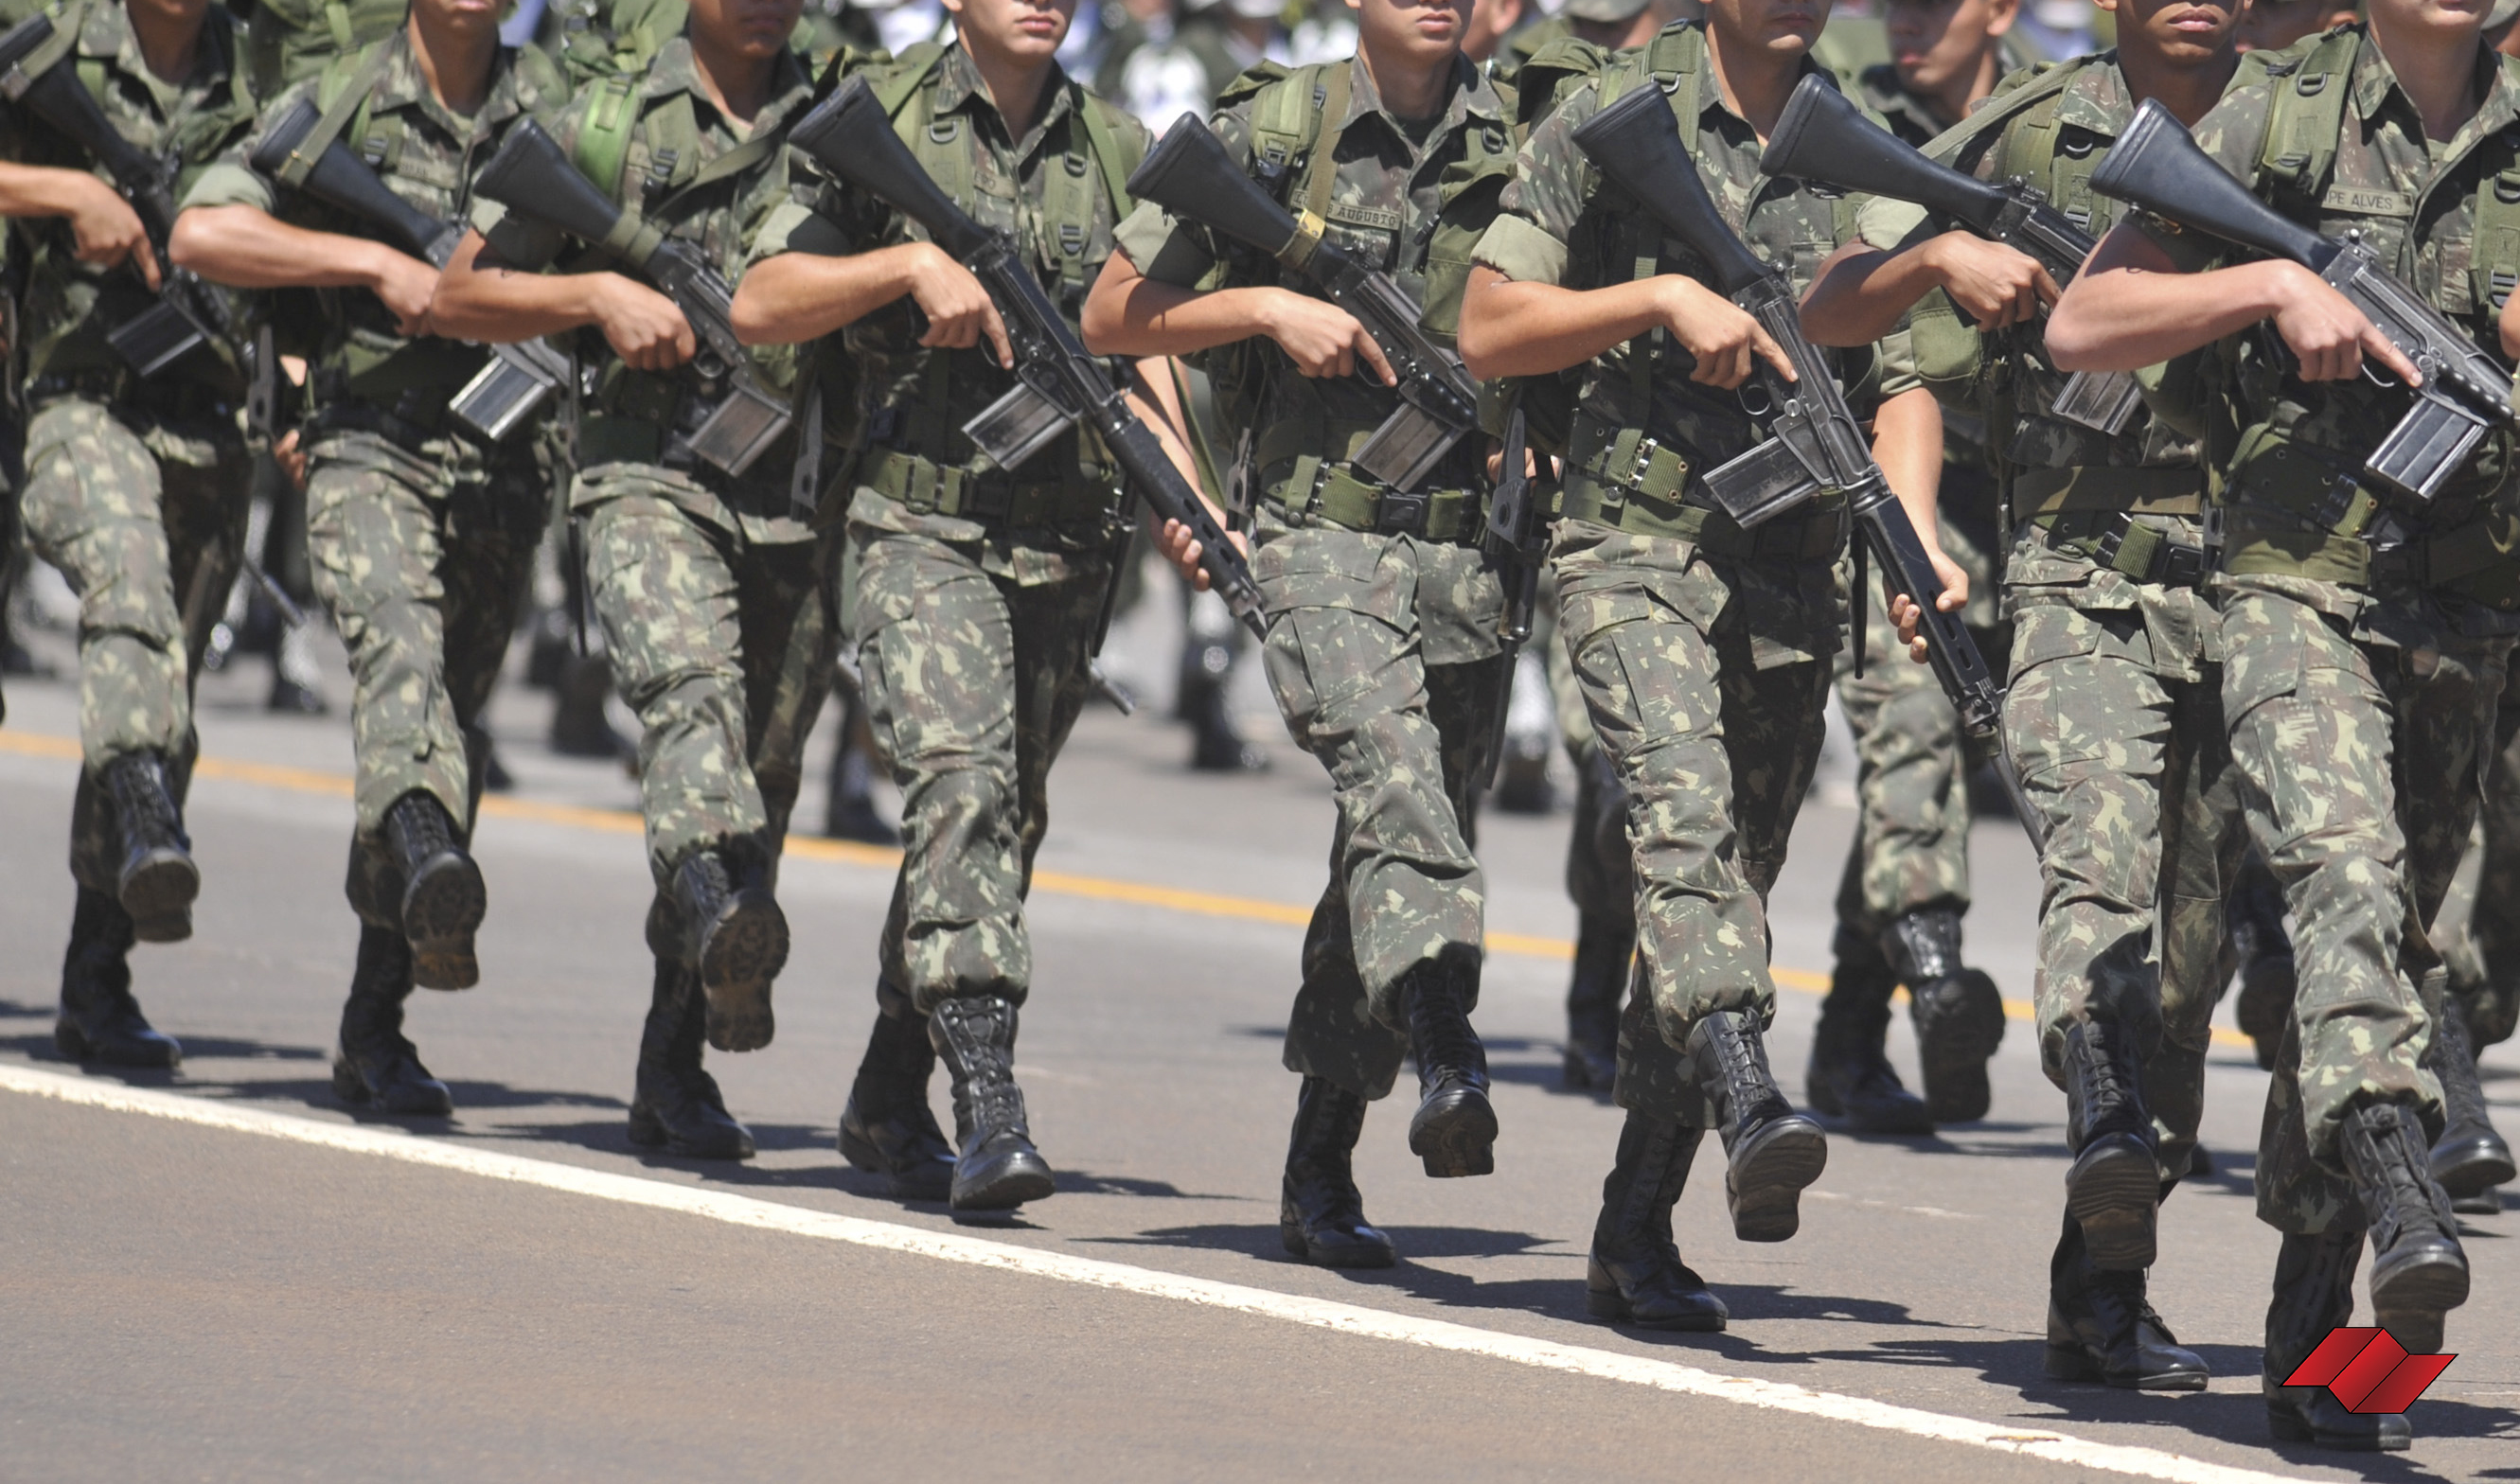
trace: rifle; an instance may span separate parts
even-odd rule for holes
[[[1033,274],[1014,242],[985,228],[945,196],[895,134],[887,113],[861,74],[853,76],[794,124],[788,141],[833,176],[880,200],[924,229],[933,242],[978,277],[1002,316],[1016,359],[1018,385],[967,424],[963,430],[997,467],[1012,472],[1073,423],[1088,422],[1119,464],[1131,488],[1148,500],[1158,516],[1186,525],[1202,548],[1200,562],[1214,588],[1254,637],[1266,638],[1261,596],[1246,562],[1153,433],[1131,410],[1104,363],[1088,352]]]
[[[732,475],[742,475],[792,423],[788,401],[763,384],[731,324],[731,289],[693,245],[670,237],[613,202],[582,174],[538,122],[528,117],[516,123],[477,180],[476,194],[504,205],[519,219],[573,236],[620,259],[677,305],[695,333],[698,349],[692,366],[701,382],[703,411],[689,407],[669,433],[668,452],[686,451]]]
[[[214,337],[236,342],[236,328],[225,306],[199,277],[174,265],[167,249],[175,216],[176,164],[141,150],[117,131],[71,69],[59,66],[66,50],[31,76],[22,66],[56,37],[49,16],[37,15],[18,23],[0,37],[0,94],[24,107],[81,148],[105,169],[140,220],[161,276],[157,304],[107,334],[108,344],[142,378],[155,377]]]
[[[2021,176],[1992,185],[1928,157],[1871,122],[1824,77],[1805,76],[1780,116],[1761,158],[1761,171],[1913,203],[1963,225],[1982,238],[2015,248],[2038,261],[2060,288],[2071,281],[2097,242]],[[2112,436],[2124,431],[2141,402],[2133,373],[2084,374],[2070,376],[2051,406],[2053,415]]]
[[[1456,355],[1435,343],[1418,328],[1421,312],[1384,274],[1370,269],[1324,236],[1325,223],[1308,213],[1299,221],[1251,179],[1194,112],[1183,114],[1127,182],[1130,193],[1258,251],[1302,275],[1328,299],[1355,317],[1378,345],[1396,376],[1400,405],[1356,453],[1353,464],[1392,490],[1410,492],[1477,423],[1477,388]]]
[[[2520,425],[2511,403],[2512,374],[2461,330],[2395,279],[2357,230],[2340,242],[2297,224],[2274,210],[2207,155],[2173,114],[2149,99],[2091,182],[2094,190],[2188,228],[2307,267],[2344,295],[2414,364],[2422,377],[2411,405],[2363,466],[2364,475],[2419,505],[2429,503],[2491,427]],[[2366,365],[2363,373],[2377,384],[2393,385]]]
[[[1516,405],[1507,420],[1499,474],[1490,504],[1486,541],[1490,557],[1504,567],[1505,600],[1499,622],[1499,677],[1494,721],[1479,792],[1493,788],[1505,746],[1519,653],[1532,635],[1540,569],[1545,557],[1545,514],[1533,498],[1532,482],[1526,471],[1527,435],[1524,410]]]
[[[2043,829],[2001,746],[2002,694],[1963,623],[1932,601],[1944,590],[1916,531],[1872,455],[1827,362],[1801,332],[1796,292],[1788,275],[1757,257],[1722,217],[1680,139],[1669,102],[1658,88],[1634,91],[1576,129],[1572,137],[1606,178],[1625,191],[1710,268],[1717,286],[1784,350],[1798,378],[1790,382],[1763,358],[1756,360],[1758,382],[1744,387],[1740,405],[1772,434],[1767,441],[1707,473],[1704,484],[1716,505],[1745,530],[1805,504],[1828,489],[1842,491],[1867,548],[1891,591],[1916,602],[1933,671],[1968,733],[1990,746],[2016,813],[2035,845],[2044,849]]]
[[[407,252],[442,270],[465,234],[464,225],[431,218],[397,196],[370,167],[336,137],[308,161],[300,148],[322,119],[312,101],[301,99],[274,123],[248,159],[254,169],[381,228]],[[493,346],[488,361],[447,406],[450,414],[489,442],[500,441],[516,428],[560,386],[568,370],[565,356],[541,339]]]

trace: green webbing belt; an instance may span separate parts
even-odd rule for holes
[[[1013,481],[997,472],[981,473],[962,468],[943,466],[913,454],[881,448],[869,451],[859,470],[858,482],[921,515],[933,514],[984,521],[1020,529],[1048,529],[1102,523],[1116,506],[1114,492],[1080,479],[1068,482]]]
[[[2203,509],[2205,475],[2200,470],[2090,466],[2074,468],[2025,470],[2013,476],[2010,501],[2014,521],[2040,520],[2066,512],[2120,512],[2138,515],[2199,516]]]
[[[1582,472],[1568,471],[1556,516],[1610,526],[1632,533],[1693,542],[1710,554],[1729,558],[1790,561],[1831,561],[1844,550],[1848,535],[1847,508],[1835,501],[1800,517],[1777,517],[1747,532],[1719,512],[1638,490],[1604,483]]]
[[[1356,531],[1418,535],[1431,540],[1467,543],[1485,531],[1483,497],[1475,490],[1452,489],[1396,495],[1379,484],[1359,479],[1309,455],[1263,474],[1262,481],[1271,510],[1291,525],[1326,523]]]

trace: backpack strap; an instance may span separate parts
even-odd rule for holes
[[[2362,33],[2355,26],[2341,26],[2326,33],[2294,62],[2272,61],[2266,67],[2271,94],[2267,127],[2258,152],[2258,182],[2298,202],[2317,205],[2333,165],[2351,89],[2352,70]]]
[[[1125,184],[1143,158],[1143,152],[1125,149],[1110,116],[1113,106],[1093,92],[1080,86],[1076,89],[1075,105],[1088,138],[1089,147],[1102,175],[1115,223],[1126,219],[1135,206]]]
[[[2014,119],[2045,105],[2045,117],[2052,121],[2056,101],[2082,67],[2109,54],[2102,54],[2058,64],[2041,63],[2032,77],[2006,92],[1994,94],[1971,113],[1925,145],[1921,151],[1930,158],[1949,163],[1989,131],[2002,129]]]
[[[73,4],[59,12],[50,37],[22,60],[13,70],[28,82],[41,76],[74,50],[92,12],[90,0],[74,0]]]
[[[884,72],[872,89],[887,116],[897,119],[944,56],[945,47],[941,42],[927,41],[906,48],[895,60],[895,66]]]
[[[316,124],[291,154],[280,173],[279,182],[292,190],[301,187],[322,154],[366,108],[399,45],[404,44],[408,32],[398,32],[336,63],[317,86],[317,97],[325,109]]]

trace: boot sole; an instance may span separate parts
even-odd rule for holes
[[[2429,1160],[2431,1175],[2452,1197],[2468,1197],[2511,1182],[2520,1175],[2508,1147],[2498,1138],[2483,1135],[2436,1147]]]
[[[2182,1372],[2141,1374],[2110,1373],[2079,1346],[2049,1345],[2045,1352],[2044,1371],[2050,1379],[2100,1384],[2120,1389],[2171,1392],[2193,1392],[2206,1390],[2211,1376],[2199,1372]]]
[[[1671,1320],[1642,1320],[1636,1318],[1628,1300],[1614,1288],[1606,1291],[1587,1287],[1587,1313],[1599,1319],[1640,1328],[1667,1332],[1724,1333],[1729,1324],[1723,1315],[1692,1315]]]
[[[1054,1174],[1044,1158],[1035,1150],[1026,1149],[996,1157],[993,1170],[967,1182],[957,1175],[949,1193],[950,1208],[959,1211],[1002,1211],[1050,1197],[1055,1192]]]
[[[2087,1149],[2066,1174],[2067,1211],[2081,1227],[2093,1266],[2110,1271],[2136,1271],[2151,1267],[2156,1255],[2156,1222],[2160,1186],[2157,1161],[2138,1144],[2120,1137]]]
[[[1421,1107],[1411,1126],[1409,1141],[1411,1151],[1420,1156],[1426,1175],[1432,1178],[1462,1178],[1491,1175],[1495,1169],[1493,1146],[1500,1129],[1490,1099],[1474,1089],[1462,1089],[1439,1105]]]
[[[414,981],[418,986],[437,990],[461,990],[476,985],[479,975],[473,937],[486,913],[486,889],[476,864],[467,855],[450,853],[427,864],[405,892],[401,926],[414,956]]]
[[[1281,1226],[1282,1246],[1291,1256],[1311,1265],[1335,1270],[1375,1270],[1391,1268],[1397,1264],[1396,1249],[1363,1243],[1340,1247],[1319,1247],[1310,1242],[1299,1227]]]
[[[1772,1243],[1790,1239],[1799,1230],[1799,1193],[1824,1171],[1827,1154],[1825,1134],[1812,1119],[1796,1114],[1777,1119],[1735,1148],[1726,1174],[1726,1193],[1737,1239]]]
[[[2291,1412],[2271,1407],[2268,1414],[2271,1432],[2277,1441],[2309,1444],[2329,1451],[2375,1453],[2408,1451],[2411,1444],[2411,1436],[2321,1434]]]
[[[765,894],[739,898],[708,933],[700,951],[698,969],[706,1002],[706,1039],[713,1048],[733,1054],[768,1047],[776,1032],[770,996],[773,982],[785,965],[789,951],[789,931],[783,913]]]
[[[893,1199],[927,1202],[948,1201],[951,1193],[952,1172],[950,1164],[936,1166],[935,1178],[927,1180],[905,1176],[904,1172],[891,1166],[874,1145],[858,1137],[843,1124],[836,1139],[836,1149],[856,1170],[883,1175],[887,1182],[887,1195]]]
[[[173,1070],[181,1064],[181,1046],[170,1037],[165,1038],[162,1047],[155,1043],[139,1043],[122,1046],[101,1045],[91,1041],[71,1021],[57,1021],[55,1043],[57,1052],[66,1058],[83,1064],[114,1065],[137,1068]]]
[[[705,1144],[676,1137],[659,1118],[647,1109],[634,1106],[628,1118],[628,1139],[641,1147],[663,1148],[670,1156],[694,1158],[738,1161],[754,1158],[755,1145],[747,1133],[717,1144]]]
[[[1987,1065],[2003,1036],[2004,1016],[2000,989],[1980,971],[1971,970],[1962,975],[1968,991],[1963,1007],[1937,1015],[1930,1036],[1918,1027],[1920,1066],[1926,1109],[1935,1124],[1973,1122],[1984,1118],[1992,1106]]]
[[[439,1083],[430,1088],[418,1088],[402,1085],[384,1095],[378,1094],[350,1062],[337,1057],[333,1069],[333,1086],[338,1098],[348,1105],[376,1110],[397,1116],[451,1116],[453,1109],[452,1094]]]
[[[190,908],[199,895],[200,879],[197,865],[185,853],[167,847],[152,851],[120,880],[117,893],[119,903],[133,920],[135,940],[152,943],[168,943],[186,940],[192,933]]]
[[[2470,1293],[2471,1274],[2462,1254],[2454,1248],[2437,1248],[2384,1274],[2375,1263],[2370,1282],[2370,1301],[2375,1314],[2401,1315],[2400,1326],[2417,1331],[2408,1337],[2432,1340],[2420,1353],[2436,1351],[2444,1315],[2465,1303]]]

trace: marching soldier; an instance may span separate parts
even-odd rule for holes
[[[1783,367],[1783,353],[1757,323],[1705,282],[1622,191],[1605,185],[1570,135],[1617,97],[1656,85],[1728,221],[1762,254],[1797,266],[1852,231],[1851,217],[1827,200],[1760,175],[1761,143],[1801,77],[1821,72],[1807,51],[1825,15],[1785,0],[1714,0],[1703,22],[1675,23],[1582,86],[1534,129],[1477,255],[1463,308],[1462,348],[1474,375],[1546,377],[1589,362],[1565,456],[1565,485],[1552,552],[1559,592],[1559,629],[1600,742],[1627,790],[1642,950],[1619,1038],[1615,1098],[1628,1111],[1594,1238],[1588,1288],[1593,1313],[1652,1328],[1722,1329],[1727,1310],[1674,1247],[1669,1220],[1705,1129],[1719,1129],[1728,1158],[1726,1195],[1741,1239],[1785,1240],[1798,1227],[1798,1196],[1826,1159],[1822,1131],[1787,1103],[1768,1068],[1763,1033],[1774,1012],[1764,905],[1818,756],[1824,696],[1844,615],[1835,568],[1850,529],[1844,501],[1828,495],[1746,532],[1712,508],[1701,474],[1753,446],[1760,434],[1721,390],[1743,382],[1758,357]],[[1923,387],[1894,385],[1878,416],[1880,461],[1930,548],[1941,423]],[[1966,577],[1935,553],[1946,610],[1966,599]]]
[[[639,774],[653,892],[645,932],[656,962],[629,1122],[632,1142],[694,1157],[746,1159],[755,1146],[702,1066],[703,1043],[731,1053],[759,1049],[773,1038],[772,985],[788,953],[788,926],[773,896],[778,859],[801,781],[803,743],[828,696],[833,657],[816,529],[792,504],[791,472],[803,457],[792,429],[737,474],[706,462],[677,430],[697,426],[711,394],[695,366],[696,332],[671,298],[601,259],[557,276],[525,272],[520,214],[491,209],[450,260],[431,313],[448,333],[506,341],[593,328],[579,342],[598,370],[581,414],[570,510],[584,523],[590,592],[617,687],[642,723]],[[788,195],[784,133],[812,98],[812,78],[788,43],[802,0],[691,0],[687,29],[663,41],[642,70],[590,83],[555,128],[556,143],[608,196],[732,280],[754,234]],[[783,347],[751,355],[767,385],[789,391],[796,353]]]
[[[2368,1232],[2374,1317],[2412,1352],[2440,1350],[2446,1314],[2466,1298],[2469,1274],[2446,1194],[2427,1172],[2428,1147],[2445,1122],[2440,1086],[2426,1064],[2442,961],[2426,934],[2468,838],[2498,698],[2520,623],[2519,504],[2508,430],[2491,429],[2423,508],[2400,502],[2359,472],[2404,411],[2408,394],[2362,377],[2364,367],[2411,383],[2415,368],[2347,298],[2296,263],[2249,258],[2206,234],[2140,213],[2121,220],[2054,310],[2048,342],[2062,368],[2126,369],[2208,349],[2207,461],[2221,470],[2222,705],[2248,829],[2287,895],[2301,985],[2271,1097],[2257,1174],[2260,1217],[2283,1233],[2263,1361],[2270,1422],[2278,1437],[2343,1449],[2405,1449],[2411,1433],[2404,1416],[2352,1414],[2327,1391],[2279,1383],[2353,1308],[2352,1281]],[[2249,74],[2195,127],[2198,145],[2285,216],[2335,237],[2357,231],[2386,268],[2483,345],[2519,349],[2500,308],[2520,220],[2496,187],[2520,167],[2511,136],[2520,67],[2481,47],[2478,13],[2444,12],[2415,0],[2371,0],[2368,23],[2340,27]]]
[[[1482,439],[1464,438],[1411,490],[1392,488],[1351,460],[1400,403],[1382,350],[1362,324],[1276,264],[1148,203],[1130,219],[1089,303],[1085,324],[1096,348],[1144,355],[1205,352],[1225,425],[1243,430],[1242,486],[1253,492],[1254,569],[1269,614],[1266,665],[1291,736],[1328,769],[1338,809],[1328,883],[1309,923],[1282,1062],[1301,1078],[1282,1193],[1281,1237],[1289,1254],[1328,1267],[1382,1267],[1396,1260],[1390,1237],[1367,1222],[1350,1164],[1369,1103],[1391,1092],[1405,1055],[1415,1057],[1421,1093],[1408,1142],[1433,1178],[1490,1174],[1497,1129],[1483,1050],[1470,1023],[1482,971],[1483,882],[1474,852],[1475,798],[1500,695],[1497,634],[1504,590],[1479,550],[1486,528]],[[1439,336],[1456,325],[1469,252],[1510,167],[1507,108],[1459,48],[1467,8],[1355,0],[1360,51],[1349,61],[1251,71],[1225,94],[1213,125],[1227,149],[1286,207],[1324,220],[1339,245],[1390,278]],[[1186,530],[1168,525],[1166,546],[1184,562],[1196,560]]]
[[[312,367],[306,507],[316,585],[351,653],[357,810],[346,891],[362,931],[333,1079],[343,1101],[401,1114],[447,1114],[453,1100],[402,1033],[403,1006],[415,985],[452,991],[478,981],[473,936],[486,908],[485,884],[469,849],[488,738],[479,723],[515,625],[515,608],[547,514],[546,486],[524,432],[492,446],[455,424],[447,404],[482,365],[482,351],[438,335],[428,310],[437,269],[388,244],[384,229],[252,168],[257,138],[237,144],[190,189],[174,239],[177,261],[217,281],[248,289],[323,288],[324,344]],[[294,156],[305,160],[336,139],[371,160],[394,195],[432,219],[460,222],[471,205],[471,178],[516,119],[561,107],[566,91],[542,52],[500,47],[491,0],[414,0],[407,23],[286,93],[263,115],[277,122],[305,102],[321,116]]]
[[[241,414],[248,386],[240,343],[215,335],[153,376],[139,376],[107,338],[152,312],[171,266],[161,258],[166,221],[147,222],[118,191],[109,167],[63,126],[64,108],[39,106],[48,92],[189,181],[251,126],[255,106],[238,61],[239,32],[225,11],[202,0],[170,0],[127,9],[121,0],[78,0],[39,22],[31,3],[0,7],[0,17],[51,30],[11,71],[30,84],[5,111],[10,145],[0,165],[0,214],[23,220],[18,241],[27,247],[22,302],[26,416],[21,520],[33,553],[59,568],[78,596],[82,767],[73,800],[69,855],[77,891],[55,1040],[64,1057],[122,1065],[173,1067],[180,1046],[148,1023],[130,990],[129,952],[134,943],[186,939],[200,880],[180,812],[198,747],[191,701],[205,649],[239,566],[250,482]]]
[[[987,467],[961,427],[1012,384],[1003,322],[973,276],[881,202],[827,183],[807,207],[792,202],[772,213],[735,298],[737,330],[754,342],[821,342],[813,347],[843,473],[849,557],[837,603],[857,653],[877,741],[904,793],[904,860],[879,949],[877,1024],[841,1120],[840,1148],[857,1166],[884,1172],[895,1194],[980,1212],[1009,1209],[1053,1193],[1053,1171],[1034,1145],[1012,1058],[1033,967],[1022,915],[1033,856],[1047,829],[1047,774],[1092,692],[1089,664],[1114,564],[1125,547],[1116,473],[1071,429],[1012,473]],[[1129,206],[1123,184],[1145,153],[1147,134],[1135,121],[1067,78],[1055,60],[1075,0],[949,0],[958,39],[914,47],[867,75],[922,164],[958,205],[990,227],[1014,234],[1054,298],[1073,315]],[[951,1074],[960,1154],[951,1153],[928,1109],[925,1084],[940,1055]]]

